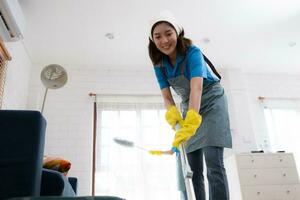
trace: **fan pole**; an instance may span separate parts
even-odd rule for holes
[[[46,88],[44,96],[42,105],[41,112],[43,114],[44,107],[47,93],[48,92],[48,88]]]

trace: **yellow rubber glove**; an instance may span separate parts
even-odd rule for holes
[[[174,140],[172,144],[172,146],[178,148],[181,143],[188,140],[188,139],[196,133],[196,131],[199,127],[201,125],[202,119],[201,115],[196,112],[195,110],[191,109],[189,110],[188,111],[185,120],[184,120],[181,128],[176,132]]]
[[[149,153],[153,155],[161,155],[164,153],[162,151],[158,150],[150,150]]]
[[[166,121],[170,124],[173,129],[175,130],[175,127],[178,122],[180,125],[184,122],[183,121],[181,114],[177,108],[177,107],[173,105],[168,108],[166,113],[165,116]]]

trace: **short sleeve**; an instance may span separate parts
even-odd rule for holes
[[[166,79],[165,75],[162,72],[161,68],[159,66],[155,66],[154,68],[156,77],[160,87],[160,89],[162,89],[170,86]]]
[[[190,74],[189,75],[190,78],[196,77],[200,77],[207,78],[207,71],[206,64],[203,57],[201,50],[197,47],[192,45],[188,51],[187,58],[187,65],[189,69],[190,70],[188,70]]]

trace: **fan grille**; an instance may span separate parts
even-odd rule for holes
[[[47,66],[42,70],[41,75],[41,79],[43,83],[46,88],[56,89],[61,87],[65,85],[67,81],[67,75],[66,70],[61,66],[56,64],[52,64]]]

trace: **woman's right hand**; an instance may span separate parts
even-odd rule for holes
[[[178,122],[181,125],[183,121],[181,114],[175,105],[171,105],[173,106],[168,107],[167,111],[165,115],[165,117],[166,121],[170,124],[173,130],[175,130],[175,127]]]

